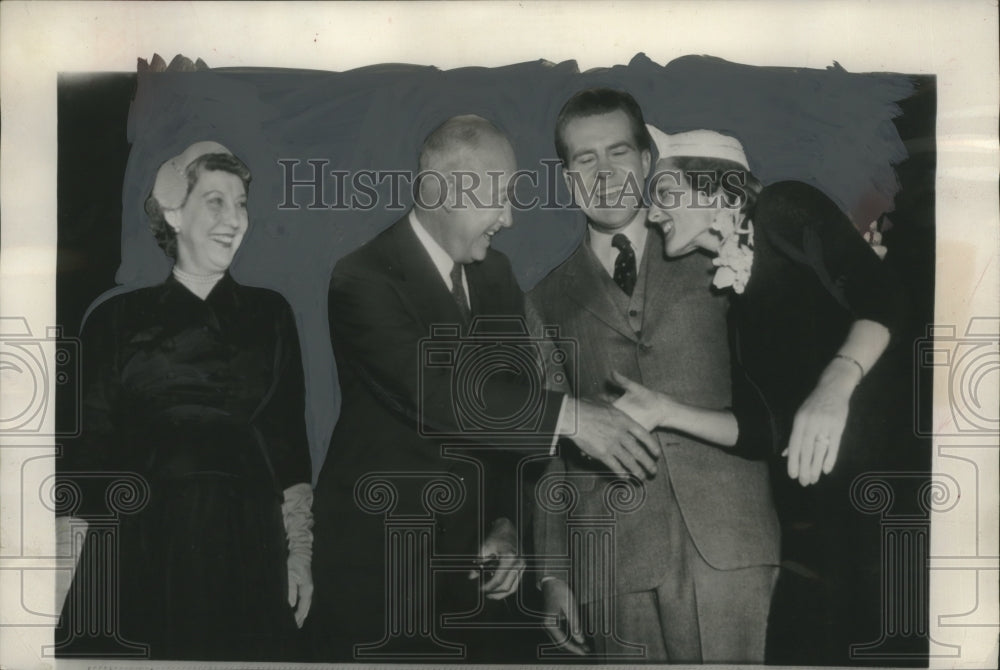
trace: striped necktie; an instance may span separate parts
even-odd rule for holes
[[[451,284],[452,282],[451,293],[464,320],[467,324],[471,319],[471,310],[462,279],[463,275],[463,264],[455,263],[450,274]]]

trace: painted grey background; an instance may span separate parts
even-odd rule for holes
[[[893,166],[908,156],[893,119],[900,111],[895,103],[914,93],[913,79],[903,74],[851,74],[835,65],[825,70],[743,66],[707,57],[684,57],[661,67],[640,53],[627,65],[580,73],[574,63],[534,62],[493,69],[472,68],[444,71],[429,67],[385,64],[342,73],[259,69],[226,69],[189,73],[140,73],[127,124],[128,157],[121,194],[121,260],[114,280],[119,286],[96,299],[164,280],[170,265],[150,235],[143,205],[159,165],[195,141],[213,138],[244,159],[253,172],[249,203],[251,227],[231,271],[239,282],[276,289],[290,302],[298,320],[307,380],[307,418],[315,472],[319,470],[340,406],[328,330],[326,296],[330,274],[337,260],[398,219],[402,212],[377,207],[368,211],[307,209],[311,196],[306,189],[295,190],[301,209],[279,210],[285,197],[284,173],[278,159],[301,159],[297,179],[310,175],[306,159],[328,159],[327,170],[413,170],[422,138],[449,115],[475,112],[492,120],[512,138],[520,168],[540,170],[539,196],[557,187],[560,203],[569,201],[564,185],[549,183],[539,161],[555,158],[552,136],[557,111],[574,91],[595,85],[627,89],[641,104],[647,121],[669,132],[705,127],[731,133],[744,143],[754,172],[765,184],[795,178],[819,186],[861,225],[892,208],[898,185]],[[515,226],[497,236],[494,246],[509,255],[520,283],[527,290],[568,255],[581,238],[585,222],[573,208],[515,212]],[[388,184],[378,190],[387,201]],[[525,187],[523,200],[535,192]]]

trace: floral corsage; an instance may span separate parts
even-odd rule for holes
[[[753,227],[751,221],[746,220],[741,227],[737,227],[734,232],[722,241],[717,257],[712,262],[717,268],[713,281],[713,286],[719,289],[724,289],[730,287],[738,294],[742,294],[749,280],[753,258]]]
[[[880,259],[884,259],[887,252],[887,247],[882,244],[882,233],[880,229],[880,220],[874,220],[869,225],[867,231],[863,233],[863,238]]]

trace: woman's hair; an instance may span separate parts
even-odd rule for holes
[[[231,173],[240,178],[246,191],[252,178],[249,168],[238,158],[231,154],[215,153],[202,155],[190,163],[186,169],[187,187],[185,198],[180,207],[184,205],[203,171],[219,171]],[[160,248],[172,259],[177,260],[177,234],[166,221],[162,206],[151,193],[145,201],[144,208],[150,220],[150,228]]]
[[[763,187],[761,183],[747,168],[736,162],[724,159],[703,157],[687,157],[677,156],[670,159],[677,170],[681,171],[686,181],[696,192],[705,197],[722,196],[731,202],[740,202],[741,223],[752,217],[757,199]]]

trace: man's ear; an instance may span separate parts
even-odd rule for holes
[[[447,178],[439,182],[439,187],[443,189],[440,194],[443,210],[450,215],[456,207],[455,199],[457,191],[455,185],[455,175],[453,172],[448,174]]]
[[[650,176],[651,160],[651,153],[648,149],[641,152],[641,160],[643,168],[643,177],[645,181]]]
[[[445,177],[436,171],[422,176],[419,183],[419,202],[422,207],[426,209],[443,208],[450,213],[452,207],[448,200],[451,189],[451,185]]]
[[[179,210],[175,209],[168,210],[164,210],[163,213],[165,220],[172,230],[176,233],[180,232],[182,218]]]
[[[561,166],[561,172],[564,182],[572,198],[574,195],[574,182],[570,175],[569,171],[566,165],[563,163]]]

